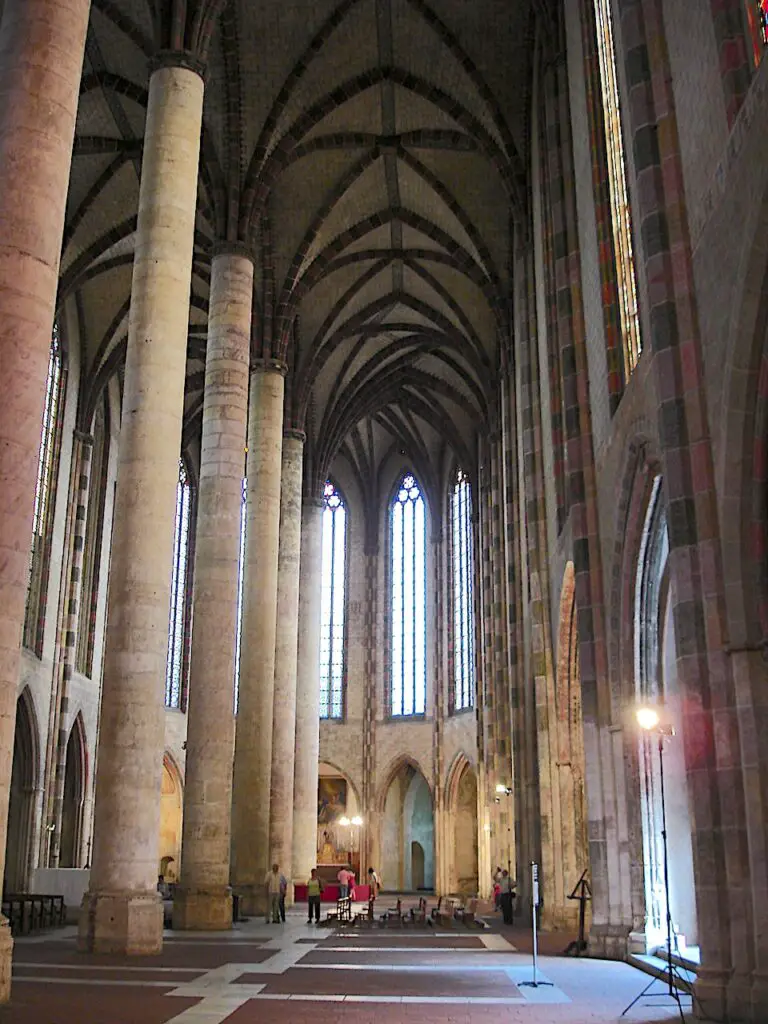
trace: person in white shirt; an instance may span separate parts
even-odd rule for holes
[[[281,895],[284,891],[284,876],[281,875],[278,863],[273,863],[271,871],[266,874],[265,881],[265,886],[267,898],[267,909],[265,917],[267,923],[280,923],[280,907]]]

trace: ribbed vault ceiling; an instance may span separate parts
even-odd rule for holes
[[[189,338],[185,428],[188,438],[200,429],[211,247],[216,240],[246,241],[256,254],[254,354],[286,359],[292,368],[290,420],[309,434],[313,471],[319,480],[336,457],[343,456],[361,473],[373,473],[393,445],[426,464],[447,446],[464,465],[471,468],[476,434],[487,425],[489,399],[509,325],[511,220],[524,200],[532,30],[529,0],[293,0],[227,0],[213,25],[209,49]],[[93,0],[78,120],[62,262],[61,298],[78,298],[89,409],[124,357],[150,56],[163,45],[169,16],[163,0]]]

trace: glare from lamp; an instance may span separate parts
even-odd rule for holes
[[[636,710],[636,718],[638,723],[641,728],[647,731],[652,731],[658,728],[660,721],[660,717],[658,711],[651,707],[642,707]]]
[[[363,819],[358,814],[351,819],[351,824],[356,827],[359,827],[363,825]]]
[[[339,820],[339,824],[344,827],[348,827],[351,823],[350,819],[346,816],[342,816]]]

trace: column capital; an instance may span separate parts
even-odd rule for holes
[[[257,358],[251,361],[251,374],[262,373],[276,373],[283,377],[287,376],[288,365],[281,360]]]
[[[324,507],[324,499],[309,495],[303,496],[302,503],[304,507],[319,509]]]
[[[182,68],[197,74],[201,79],[205,79],[206,63],[189,51],[177,50],[159,50],[150,60],[149,69],[150,77],[157,71],[164,68]]]
[[[283,438],[297,441],[302,443],[302,444],[306,442],[306,433],[300,429],[292,428],[284,428],[283,433]]]
[[[94,443],[93,435],[86,431],[75,429],[73,432],[74,439],[80,443],[86,446],[92,447]]]
[[[255,256],[251,247],[245,243],[240,241],[234,241],[222,240],[215,243],[212,248],[212,259],[223,256],[237,256],[249,260],[253,265],[255,262]]]

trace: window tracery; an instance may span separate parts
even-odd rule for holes
[[[474,703],[475,679],[473,582],[472,511],[471,485],[465,473],[458,468],[451,496],[451,536],[453,627],[453,674],[454,678],[453,709],[457,711],[472,707]]]
[[[179,460],[179,478],[177,489],[171,594],[165,691],[165,704],[168,708],[183,709],[183,686],[185,645],[187,621],[187,590],[189,579],[189,560],[191,509],[191,487],[184,461]]]
[[[768,47],[768,0],[745,0],[746,15],[754,65],[758,66]]]
[[[638,311],[630,209],[626,179],[626,170],[610,0],[594,0],[602,102],[605,130],[614,255],[623,346],[625,380],[628,380],[638,361],[642,348]]]
[[[346,544],[347,509],[341,496],[330,479],[325,485],[323,503],[321,595],[320,717],[326,719],[339,719],[343,718],[345,658]]]
[[[391,583],[390,684],[389,701],[391,716],[405,716],[424,715],[426,708],[426,537],[425,504],[419,485],[412,473],[405,473],[390,505],[390,577]]]
[[[52,527],[55,499],[55,484],[58,469],[63,398],[63,361],[58,326],[55,322],[49,357],[34,503],[32,539],[29,568],[29,580],[24,630],[24,644],[41,657]]]

